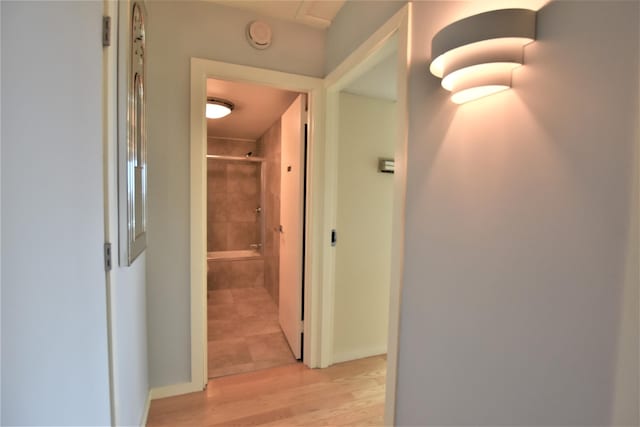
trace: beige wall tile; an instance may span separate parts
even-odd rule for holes
[[[211,260],[208,262],[209,268],[207,279],[208,279],[208,290],[232,289],[264,287],[264,259],[248,259],[246,260]],[[241,293],[239,297],[233,299],[242,300]]]
[[[227,193],[209,193],[207,199],[207,220],[209,223],[220,222],[227,222],[230,216],[229,213],[229,204],[228,197]]]
[[[258,225],[256,222],[235,222],[233,223],[228,223],[227,232],[227,245],[225,250],[245,250],[250,249],[250,245],[259,242]]]
[[[241,193],[247,195],[254,195],[259,194],[259,182],[260,176],[258,163],[238,162],[230,162],[227,166],[227,191],[231,193]]]
[[[213,260],[209,262],[208,283],[208,289],[214,290],[223,289],[227,289],[232,287],[232,280],[231,265],[229,261]]]
[[[256,260],[234,261],[231,264],[232,279],[234,284],[232,288],[251,287],[264,287],[264,262],[261,258]]]
[[[229,193],[227,197],[226,210],[230,213],[228,220],[231,222],[251,222],[255,223],[258,221],[259,217],[255,210],[260,206],[259,194],[252,195],[248,195],[241,193]]]
[[[257,142],[250,142],[230,140],[215,139],[209,138],[207,142],[207,154],[237,156],[244,156],[249,152],[253,152],[254,157],[258,155]]]
[[[226,181],[227,183],[227,162],[217,160],[207,159],[207,189],[208,193],[213,192],[226,192],[227,188]]]
[[[207,224],[207,251],[216,251],[225,250],[228,245],[228,230],[228,223],[224,222],[212,222]]]

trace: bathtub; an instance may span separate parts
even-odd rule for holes
[[[261,253],[253,249],[247,250],[223,251],[207,252],[207,286],[208,290],[228,289],[254,287],[264,287],[265,280],[264,267],[264,258]]]
[[[207,254],[207,261],[216,260],[231,260],[244,259],[261,258],[262,254],[253,248],[248,250],[217,251],[209,252]]]

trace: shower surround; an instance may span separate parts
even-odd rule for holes
[[[241,141],[218,138],[208,138],[207,154],[221,157],[207,160],[207,216],[208,290],[256,287],[264,287],[276,305],[278,304],[279,270],[280,178],[280,155],[281,121],[277,120],[257,141]]]
[[[262,184],[263,162],[255,161],[258,156],[257,142],[232,141],[217,139],[208,139],[208,155],[220,156],[220,158],[207,158],[207,224],[208,290],[254,287],[264,287],[264,261],[261,253],[263,236],[262,217]]]

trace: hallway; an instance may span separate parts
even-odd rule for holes
[[[215,426],[317,426],[322,425],[381,426],[383,421],[386,363],[386,356],[377,356],[334,365],[325,369],[310,369],[301,364],[294,364],[210,380],[206,391],[152,401],[147,426],[152,427]]]

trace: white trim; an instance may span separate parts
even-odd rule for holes
[[[333,357],[333,363],[335,364],[349,361],[371,357],[385,354],[387,350],[385,345],[380,347],[376,347],[363,349],[359,349],[355,351],[352,351],[334,354]]]
[[[335,227],[337,212],[337,184],[338,120],[339,119],[338,96],[339,92],[364,71],[370,68],[383,52],[385,44],[394,34],[398,34],[398,91],[397,98],[398,130],[395,154],[394,195],[392,234],[392,248],[386,383],[385,410],[384,421],[385,425],[393,425],[395,417],[398,349],[398,341],[404,241],[404,220],[406,185],[406,159],[408,135],[408,73],[411,49],[410,38],[411,3],[408,3],[393,16],[326,77],[325,82],[327,90],[327,136],[325,157],[325,189],[324,210],[325,220],[329,229]],[[335,251],[326,248],[324,257],[323,274],[326,279],[323,284],[322,301],[322,351],[321,366],[327,366],[342,358],[333,355],[333,311],[335,292]]]
[[[167,386],[152,388],[149,393],[150,400],[153,400],[180,395],[195,392],[201,391],[204,389],[193,382],[183,383],[175,384]]]
[[[308,94],[310,100],[309,147],[307,173],[308,178],[307,187],[306,247],[305,272],[305,323],[311,332],[304,337],[304,364],[317,368],[320,331],[319,310],[320,300],[318,296],[322,277],[321,262],[322,252],[323,218],[320,209],[322,205],[323,142],[324,122],[324,91],[323,80],[306,76],[197,58],[191,58],[191,98],[190,209],[191,333],[191,382],[170,390],[172,394],[201,390],[205,387],[207,380],[206,351],[206,233],[206,166],[205,162],[206,146],[206,123],[204,112],[206,101],[206,78],[213,78],[257,84]]]
[[[407,162],[409,115],[409,72],[411,56],[411,28],[412,4],[408,3],[399,26],[398,39],[399,58],[398,71],[398,137],[395,154],[394,195],[391,254],[392,252],[390,298],[387,357],[386,392],[384,419],[385,425],[393,425],[395,421],[397,394],[397,379],[401,302],[401,294],[403,279],[406,195],[407,181]]]
[[[104,228],[105,242],[113,242],[111,234],[111,222],[117,224],[117,189],[111,188],[112,172],[117,174],[115,166],[118,158],[110,155],[116,152],[117,142],[117,46],[121,36],[117,31],[119,19],[119,8],[117,3],[107,0],[103,0],[103,16],[111,16],[112,26],[112,48],[103,49],[103,109],[102,114],[103,126],[103,181],[104,203]],[[113,327],[115,314],[115,310],[113,302],[115,285],[117,284],[116,277],[108,271],[105,273],[106,287],[107,341],[108,351],[109,375],[109,392],[111,425],[116,427],[118,414],[117,401],[118,382],[115,373],[118,362],[116,358],[117,353]]]
[[[151,391],[149,391],[147,395],[147,397],[140,424],[141,427],[146,427],[151,403]]]

